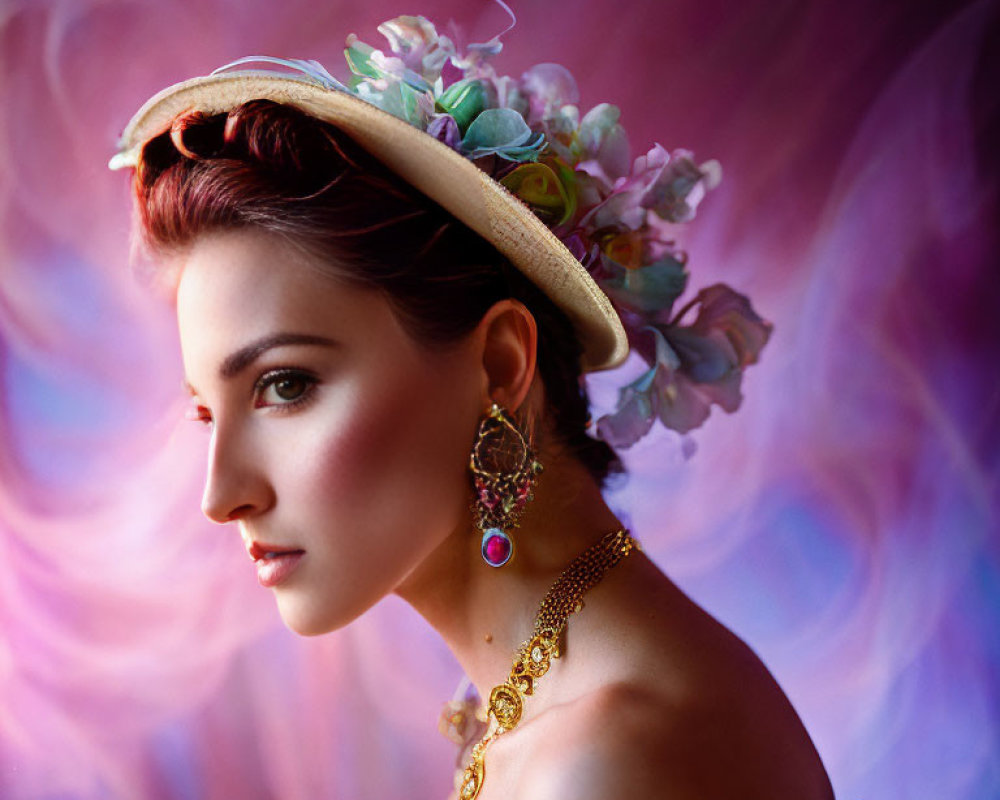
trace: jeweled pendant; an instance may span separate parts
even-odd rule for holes
[[[501,567],[509,561],[513,553],[513,543],[509,536],[500,528],[488,528],[483,533],[481,551],[484,561],[492,567]]]

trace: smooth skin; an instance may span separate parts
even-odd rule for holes
[[[305,551],[295,572],[272,590],[285,625],[304,636],[340,629],[391,592],[404,598],[440,633],[482,695],[506,678],[515,649],[529,634],[539,602],[568,563],[620,524],[605,503],[597,483],[548,435],[535,359],[537,332],[532,314],[514,299],[496,303],[469,335],[448,348],[426,346],[411,338],[381,293],[346,285],[289,242],[263,231],[240,229],[207,234],[167,260],[178,276],[176,299],[183,363],[199,416],[210,430],[203,512],[217,523],[235,522],[243,539]],[[643,553],[637,551],[614,568],[585,598],[585,608],[569,620],[565,650],[528,701],[522,723],[489,747],[482,800],[615,800],[626,797],[710,800],[714,798],[789,798],[825,800],[834,796],[820,760],[794,709],[751,649],[687,598]],[[469,511],[468,455],[479,420],[493,400],[537,421],[536,444],[545,469],[517,536],[517,557],[500,570],[484,565]]]

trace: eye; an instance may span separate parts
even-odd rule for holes
[[[301,370],[281,369],[266,373],[259,378],[255,386],[254,393],[255,399],[254,404],[257,408],[270,406],[293,407],[307,401],[316,382],[315,377]]]

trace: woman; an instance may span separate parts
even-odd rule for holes
[[[742,368],[754,361],[770,330],[740,294],[712,286],[671,315],[688,275],[666,225],[685,221],[716,176],[715,167],[655,148],[632,164],[615,108],[602,105],[579,119],[571,76],[553,65],[539,65],[517,81],[496,75],[486,60],[500,49],[495,39],[463,56],[423,18],[403,17],[383,25],[393,57],[349,39],[354,88],[343,87],[315,62],[281,62],[302,73],[227,69],[168,88],[150,100],[129,124],[112,167],[135,166],[137,241],[159,264],[175,296],[184,365],[196,417],[211,427],[203,511],[216,523],[236,522],[262,585],[273,590],[284,623],[303,636],[340,629],[391,592],[403,597],[442,635],[485,700],[478,721],[458,711],[447,722],[464,745],[455,784],[460,798],[765,797],[827,798],[832,794],[824,769],[798,717],[765,667],[743,643],[688,599],[644,554],[601,497],[603,482],[621,467],[608,442],[629,446],[658,419],[681,431],[701,423],[713,403],[735,411]],[[630,345],[649,362],[649,372],[623,390],[618,411],[599,421],[594,439],[580,372],[618,364]],[[688,325],[681,318],[695,305],[699,316]]]

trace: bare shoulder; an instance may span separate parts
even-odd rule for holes
[[[562,797],[571,797],[577,800],[593,800],[627,796],[654,797],[662,786],[665,754],[672,752],[671,744],[674,734],[658,699],[646,691],[623,685],[615,685],[593,693],[573,703],[553,710],[549,728],[563,730],[562,736],[549,736],[535,752],[535,756],[522,775],[519,796],[527,800],[551,800]]]
[[[518,797],[527,800],[554,800],[571,797],[575,800],[605,800],[633,796],[656,800],[709,800],[795,797],[804,800],[832,800],[833,794],[821,764],[791,753],[775,753],[772,744],[753,739],[753,726],[742,726],[731,708],[704,706],[679,706],[639,686],[613,685],[592,693],[559,710],[550,722],[551,730],[520,777]]]

